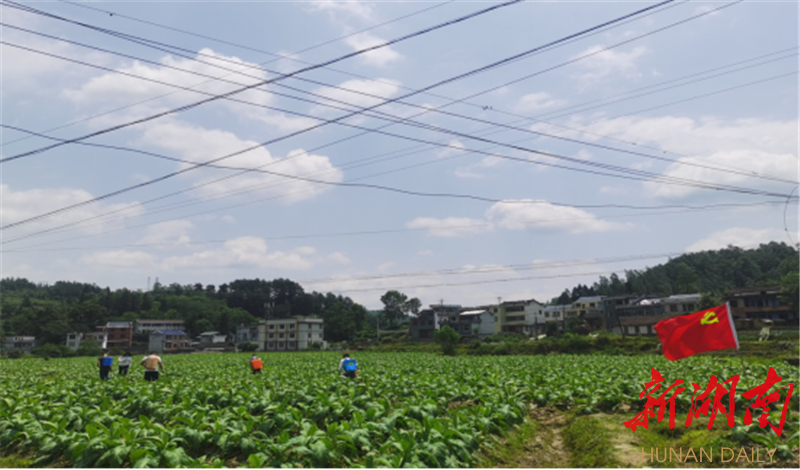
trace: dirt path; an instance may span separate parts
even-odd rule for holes
[[[567,424],[567,417],[557,409],[551,408],[538,408],[531,411],[531,419],[537,424],[537,433],[529,445],[529,454],[522,456],[520,466],[530,468],[559,468],[570,467],[569,452],[562,439],[561,431]]]

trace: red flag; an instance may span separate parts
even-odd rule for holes
[[[726,304],[690,314],[674,317],[657,323],[654,327],[663,345],[663,352],[666,358],[673,361],[685,358],[698,353],[739,347],[737,334],[729,306]]]

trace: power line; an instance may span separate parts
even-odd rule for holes
[[[175,219],[168,219],[143,224],[133,227],[99,233],[43,243],[15,249],[3,249],[0,253],[14,253],[60,251],[92,250],[118,248],[140,248],[166,246],[176,247],[193,245],[222,244],[230,240],[211,240],[192,242],[148,243],[140,243],[102,246],[68,247],[45,249],[34,248],[75,240],[89,238],[97,236],[156,224]],[[550,224],[554,222],[589,220],[601,220],[606,221],[610,219],[650,216],[658,216],[692,212],[775,205],[783,205],[784,201],[764,201],[756,203],[726,204],[715,204],[703,206],[691,206],[675,210],[662,210],[666,208],[654,207],[657,212],[641,212],[600,217],[582,217],[550,219],[521,223],[527,227]],[[431,231],[431,227],[417,228],[371,230],[309,234],[302,234],[260,237],[265,240],[270,241],[341,237],[390,234]],[[450,225],[442,228],[456,230],[483,227],[494,227],[492,222],[481,223]],[[207,211],[196,215],[206,214],[214,211]],[[9,243],[15,240],[3,242]]]
[[[264,171],[267,173],[288,178],[297,179],[323,184],[331,184],[344,186],[348,186],[350,184],[342,183],[333,183],[325,181],[313,180],[306,178],[283,174],[269,171]],[[421,195],[443,197],[465,197],[470,199],[474,199],[477,197],[471,196],[457,195],[421,193],[415,192],[414,195]],[[383,189],[396,192],[411,194],[411,192],[394,188],[390,188],[373,185],[356,185],[360,187],[370,187],[376,189]],[[151,155],[158,155],[151,152],[144,152],[130,149],[126,149],[140,153]],[[184,160],[176,159],[164,156],[159,156],[162,158],[187,162]],[[500,202],[500,200],[495,200],[489,201],[484,198],[478,198],[478,200],[483,200],[487,202]],[[530,161],[523,159],[516,159],[528,163],[532,163]],[[502,158],[504,157],[496,154],[492,154],[490,155]],[[555,156],[555,154],[546,154],[549,156]],[[521,147],[511,147],[516,148],[525,149]],[[114,147],[112,148],[124,149],[119,147]],[[560,166],[558,165],[547,165],[550,166]],[[505,157],[508,158],[513,159],[513,157]],[[508,144],[500,144],[504,146]],[[111,146],[103,146],[107,148]],[[569,157],[561,157],[565,159]],[[649,176],[657,176],[652,174]],[[92,143],[87,145],[93,145]],[[200,166],[200,163],[196,164]],[[569,166],[564,168],[570,168]],[[573,169],[577,171],[579,169]],[[52,138],[56,140],[58,139]]]
[[[626,150],[595,143],[517,127],[509,124],[503,124],[474,117],[419,105],[399,100],[398,103],[425,110],[427,112],[434,112],[507,129],[543,136],[617,152],[640,156],[647,158],[707,169],[732,173],[747,177],[752,177],[794,184],[796,182],[774,177],[764,176],[747,171],[733,171],[722,168],[657,156],[635,151]],[[204,77],[210,77],[209,75],[109,50],[57,37],[4,23],[0,23],[2,25],[34,34],[96,50],[132,59],[137,61]],[[398,120],[398,117],[381,111],[372,111],[369,116],[407,125],[414,125],[425,129],[439,131],[441,128],[419,123],[409,118]],[[300,77],[295,77],[295,79],[326,87],[383,100],[389,99],[387,97],[342,87]],[[353,107],[357,106],[347,102],[279,83],[276,86],[311,95],[318,98],[343,104]],[[329,104],[317,102],[278,92],[256,89],[259,91],[323,106],[332,107],[336,109],[343,109]],[[181,54],[177,54],[182,57],[237,74],[252,78],[261,79],[254,76]],[[788,56],[735,70],[737,71],[794,56]],[[216,80],[241,86],[241,82],[235,82],[221,78],[211,77]],[[0,160],[2,164],[16,157],[9,157]],[[272,107],[267,108],[292,113],[294,112]],[[471,134],[457,134],[462,137],[471,138]],[[275,72],[259,67],[253,67],[271,73]],[[125,75],[143,79],[143,77],[125,73]],[[156,82],[170,86],[176,86],[160,81]],[[199,92],[185,87],[178,87],[182,89]],[[233,62],[225,59],[218,59],[227,62]],[[375,116],[371,113],[377,113],[382,116]],[[304,117],[312,117],[304,114],[299,114]],[[208,56],[199,52],[198,55]],[[701,79],[702,81],[714,76]],[[168,52],[165,49],[156,48]],[[189,50],[178,48],[185,51]]]
[[[624,274],[624,271],[603,271],[599,272],[590,272],[543,276],[532,276],[513,278],[506,278],[489,280],[454,283],[439,283],[429,284],[407,285],[397,287],[403,289],[418,289],[440,287],[452,287],[498,283],[523,281],[574,277],[583,276],[602,276],[614,274]],[[386,290],[386,287],[376,287],[374,288],[360,288],[356,289],[336,288],[337,292],[344,293],[379,291]],[[341,279],[344,284],[348,279]]]
[[[153,115],[94,132],[78,138],[70,139],[67,143],[86,139],[156,119],[168,115],[184,111],[214,101],[235,95],[251,89],[279,81],[303,73],[337,63],[356,56],[383,48],[471,19],[493,11],[502,8],[519,3],[524,0],[510,0],[461,17],[426,28],[377,45],[364,48],[315,65],[308,66],[293,72],[287,73],[273,79],[265,80],[219,95]],[[58,18],[57,16],[8,0],[4,0],[1,6],[7,6],[49,17]],[[66,144],[60,143],[50,146],[30,151],[18,156],[23,156],[40,153]]]
[[[241,154],[252,149],[261,147],[265,145],[297,135],[333,122],[337,122],[357,114],[388,104],[397,100],[406,98],[434,88],[484,71],[498,66],[511,60],[527,56],[536,51],[570,39],[581,35],[587,32],[618,21],[622,19],[636,15],[638,11],[623,17],[566,37],[547,44],[501,60],[485,66],[436,83],[418,91],[406,94],[398,98],[388,100],[365,109],[361,111],[354,112],[300,131],[289,134],[278,139],[273,139],[265,143],[209,161],[205,165]],[[16,226],[46,217],[110,197],[151,184],[162,181],[166,179],[200,167],[202,166],[194,166],[179,171],[171,173],[155,179],[106,194],[81,203],[69,206],[32,217],[14,224]],[[361,50],[354,53],[348,54],[338,59],[335,59],[316,66],[307,67],[291,74],[282,75],[283,78],[317,67],[321,67],[370,50],[375,50],[378,46]],[[175,109],[180,110],[188,109],[211,100],[220,99],[245,90],[253,88],[258,85],[252,85],[225,94],[216,96],[193,104],[181,107]],[[401,38],[384,43],[381,47],[398,42],[401,40],[419,35],[442,26],[437,26],[432,28],[401,37]],[[502,6],[507,6],[520,0],[515,0],[512,2],[505,3],[467,16],[471,17],[484,13]],[[157,115],[133,121],[133,123],[140,123],[166,114],[160,113]],[[98,132],[101,133],[108,132],[131,124],[131,122]],[[99,134],[96,132],[84,137],[70,140],[81,140]],[[463,16],[462,19],[451,21],[445,24],[451,24],[454,22],[463,21]],[[278,79],[264,81],[265,82],[260,84],[271,83]],[[652,6],[639,11],[646,11],[656,7]],[[675,0],[668,0],[658,5],[669,3]],[[175,112],[176,110],[165,112],[168,113]],[[64,144],[52,144],[58,146]],[[12,226],[8,225],[5,228]]]
[[[471,135],[454,133],[452,134],[467,138],[475,138],[475,136]],[[423,125],[424,127],[425,128],[433,130],[442,131],[442,129],[431,126]],[[637,152],[629,152],[627,153],[632,153],[644,156],[648,156],[649,155],[639,153]],[[616,149],[603,146],[601,146],[601,147],[613,150],[617,150]],[[281,110],[281,111],[293,113],[292,111],[285,110]],[[707,168],[714,168],[712,167],[707,167],[703,165],[699,165],[699,166]],[[300,114],[301,115],[306,117],[310,117],[314,118],[311,116]],[[659,158],[661,157],[650,156],[648,157],[655,158]],[[579,161],[577,162],[585,164],[585,162]],[[747,174],[743,174],[747,176],[751,176],[753,175]],[[158,81],[160,82],[158,83],[166,84],[166,83]],[[593,144],[589,143],[589,145],[595,145],[597,144]],[[665,160],[672,161],[674,160],[668,159]],[[182,69],[176,68],[176,69],[180,70],[184,70]],[[655,176],[651,174],[647,176]],[[613,168],[618,171],[620,171],[616,168]],[[128,75],[134,76],[135,75],[127,74]],[[312,103],[318,104],[320,104],[316,102]],[[374,95],[369,95],[372,96],[376,96]],[[500,145],[504,145],[502,144],[497,144]],[[552,155],[547,155],[550,156],[554,156]],[[138,77],[136,78],[140,78],[142,77]],[[497,124],[495,123],[495,125],[499,125]],[[558,158],[557,155],[556,158]],[[379,97],[382,98],[384,97]],[[270,108],[273,109],[275,108]],[[404,120],[407,121],[409,120]],[[408,122],[403,122],[406,123]],[[724,170],[719,170],[722,171]]]
[[[606,102],[589,106],[583,106],[600,100],[595,100],[591,102],[572,106],[566,109],[577,108],[579,109],[568,111],[562,110],[546,113],[548,119],[558,119],[572,115],[578,112],[583,112],[630,100],[639,98],[664,91],[716,78],[778,61],[797,57],[797,53],[784,56],[745,66],[735,69],[704,77],[699,78],[670,86]],[[633,90],[616,96],[628,95],[633,93],[637,90]],[[688,77],[683,77],[675,80],[683,80]],[[643,87],[641,90],[655,86]],[[612,97],[602,99],[604,102]],[[689,77],[694,76],[695,74],[687,76]]]
[[[231,43],[228,44],[277,57],[271,61],[262,62],[262,66],[282,59],[299,61],[291,56],[304,53],[347,38],[414,16],[418,15],[451,3],[456,0],[447,0],[447,1],[366,28],[293,52],[288,55],[276,54],[257,49]],[[42,131],[43,133],[47,133],[81,123],[119,111],[133,107],[180,92],[178,90],[161,95],[108,111]],[[201,38],[214,40],[218,42],[227,43],[225,41],[189,32],[122,14],[101,9],[82,4],[71,2],[64,2],[74,6],[97,11],[132,20],[172,30],[186,34],[190,34]],[[0,144],[2,147],[30,138],[25,137]],[[336,70],[329,67],[325,68],[329,70]]]
[[[84,23],[77,23],[73,21],[58,17],[54,15],[50,15],[51,17],[55,17],[63,20],[68,21],[103,32],[121,37],[128,40],[133,40],[133,41],[146,46],[151,47],[168,52],[174,53],[174,51],[168,51],[159,47],[152,45],[155,44],[159,44],[163,45],[167,47],[180,49],[183,50],[187,50],[178,47],[149,40],[142,38],[137,38],[133,36],[127,34],[88,25]],[[256,49],[245,46],[240,45],[226,41],[213,38],[204,35],[200,35],[168,26],[162,25],[156,23],[138,19],[133,17],[127,16],[126,18],[136,21],[139,21],[148,24],[161,27],[170,30],[177,31],[182,33],[205,38],[231,45],[257,51],[278,57],[281,57],[280,54],[275,54],[261,50]],[[786,181],[779,178],[769,177],[764,177],[753,172],[749,172],[740,174],[750,177],[759,177],[792,183],[794,181]],[[600,137],[610,138],[612,140],[623,142],[634,145],[638,145],[634,142],[631,142],[620,139],[616,139],[605,136]],[[93,10],[97,11],[101,11],[105,13],[112,13],[108,11],[90,7],[83,7]],[[682,164],[697,165],[699,164],[688,162],[682,162],[678,161],[677,163]],[[666,10],[667,8],[671,8],[681,3],[670,5],[664,8],[660,11]],[[702,165],[698,165],[700,166],[705,168],[716,169],[722,171],[717,167],[709,167]],[[664,151],[660,149],[655,149],[666,153],[671,153],[675,154],[674,152],[670,152]],[[709,13],[713,12],[714,10],[702,14],[696,16],[702,16]],[[504,112],[504,114],[519,116],[512,113]],[[649,156],[647,158],[654,158],[658,159],[661,157]],[[226,61],[224,58],[219,58],[215,57],[215,59]],[[535,119],[523,117],[524,119],[529,120],[535,120]],[[187,57],[192,60],[197,60],[196,58],[192,57]],[[430,93],[424,93],[426,94],[436,96],[440,96]],[[651,11],[647,16],[658,11]],[[626,23],[634,20],[628,20],[628,21],[621,23],[622,24]],[[647,146],[641,146],[641,144],[637,144],[641,147],[647,148]],[[675,162],[675,160],[667,159],[665,160]],[[296,79],[305,80],[299,77],[295,77]],[[618,27],[620,23],[616,25],[611,27]],[[358,75],[350,74],[350,75],[362,77]],[[549,124],[558,126],[558,125],[551,123],[547,123]],[[325,86],[331,86],[326,84],[321,84]],[[720,8],[720,9],[725,7],[731,5],[727,5]],[[584,133],[593,134],[588,132],[584,131]],[[208,64],[212,65],[216,67],[216,64]],[[558,127],[565,127],[569,129],[569,127],[563,126]],[[237,71],[233,73],[242,73]],[[200,53],[197,55],[205,55]],[[546,121],[539,121],[540,122],[548,122]],[[747,63],[749,61],[742,61]],[[238,63],[237,63],[237,65],[243,65]],[[596,32],[592,34],[598,34]],[[406,86],[401,88],[407,88]],[[553,137],[555,136],[549,135],[547,135]],[[80,5],[74,5],[77,6],[82,6]],[[651,88],[649,87],[643,87],[646,88]],[[279,84],[278,86],[283,86]],[[471,103],[466,103],[472,105]],[[206,63],[201,61],[199,62]],[[722,68],[729,67],[727,66]],[[125,17],[124,15],[121,16]],[[557,136],[554,137],[558,138]]]
[[[277,57],[276,59],[261,63],[265,65],[283,59],[289,60],[304,64],[313,64],[294,57],[270,52],[259,49],[182,30],[172,27],[124,15],[113,14],[118,16],[190,35],[199,37]],[[646,12],[638,18],[633,18],[622,21],[597,30],[584,37],[589,37],[626,24],[675,7],[687,2],[690,0],[683,0]],[[48,132],[66,127],[132,107],[176,93],[177,91],[164,94],[129,105],[111,110],[44,131]],[[47,14],[49,17],[66,21],[129,40],[131,36],[124,33],[116,33],[110,30],[79,23],[51,14]],[[380,79],[373,79],[362,75],[328,67],[323,67],[328,70],[349,76],[382,83],[387,83]],[[422,94],[447,100],[453,99],[427,91]],[[560,44],[550,49],[545,49],[540,52],[554,49],[581,39],[576,38]],[[112,12],[74,3],[73,5],[95,10],[111,14]],[[483,105],[467,102],[462,103],[466,105],[484,109]],[[400,84],[400,88],[413,91],[414,89]],[[292,54],[297,54],[317,47],[311,47]],[[25,10],[33,14],[39,11]],[[197,86],[209,82],[200,82]],[[513,113],[505,112],[503,113],[513,115]],[[9,143],[18,142],[18,139]]]

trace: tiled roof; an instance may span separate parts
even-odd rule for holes
[[[594,302],[599,302],[604,298],[601,296],[588,296],[584,297],[581,297],[574,302],[573,303]]]
[[[728,291],[728,295],[746,294],[757,294],[761,292],[780,292],[781,289],[779,285],[773,285],[771,286],[764,286],[744,288],[740,288],[732,289]]]

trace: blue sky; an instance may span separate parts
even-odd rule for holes
[[[165,282],[219,284],[239,278],[291,278],[309,290],[342,293],[374,309],[385,290],[398,289],[427,303],[477,305],[522,298],[549,299],[580,282],[590,284],[602,274],[655,265],[683,252],[797,239],[797,204],[783,205],[798,180],[797,2],[679,2],[617,27],[408,98],[410,105],[391,103],[376,109],[395,117],[411,117],[438,130],[395,124],[384,131],[441,144],[436,146],[373,133],[330,145],[361,131],[334,123],[223,161],[231,167],[263,169],[318,180],[371,184],[417,192],[468,195],[496,201],[407,195],[375,189],[334,186],[260,173],[205,167],[124,194],[2,230],[2,274],[48,283],[63,279],[143,290],[149,277]],[[62,2],[29,2],[25,4],[58,16],[189,50],[182,57],[43,16],[3,6],[1,22],[54,37],[2,27],[3,41],[106,68],[102,70],[9,46],[2,46],[2,120],[5,125],[69,139],[197,101],[205,95],[117,74],[112,70],[217,94],[356,51],[488,7],[491,2],[301,2],[100,2],[85,3],[98,11]],[[204,162],[344,115],[303,90],[358,106],[370,106],[441,81],[654,4],[643,2],[527,2],[509,6],[440,30],[300,75],[319,84],[287,79],[279,82],[301,91],[271,85],[235,95],[251,105],[222,100],[92,138],[88,142],[132,148],[188,161]],[[68,145],[1,164],[3,226],[186,168],[189,164],[104,148]],[[3,159],[42,147],[52,141],[3,128]],[[644,181],[587,173],[575,169],[620,174],[618,170],[647,171]],[[387,124],[376,117],[356,116],[342,122],[370,129]],[[429,110],[490,89],[495,90],[443,109],[460,117]],[[135,57],[126,58],[54,39],[67,39]],[[664,183],[675,178],[691,181],[691,186]],[[275,93],[299,96],[319,103],[293,100]],[[194,32],[193,36],[142,21]],[[473,139],[480,136],[516,149]],[[372,94],[367,97],[325,84]],[[742,194],[742,187],[767,194]],[[697,211],[670,206],[709,207]],[[589,165],[614,165],[613,171]]]

